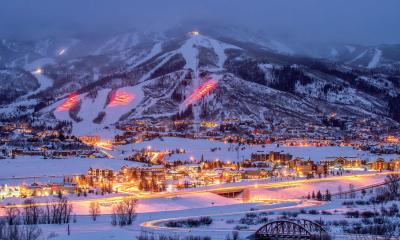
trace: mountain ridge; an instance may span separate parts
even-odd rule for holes
[[[68,57],[70,48],[61,48],[53,58],[55,63],[41,65],[39,60],[37,65],[24,63],[25,71],[36,72],[39,68],[41,73],[33,74],[40,80],[41,75],[53,81],[40,91],[25,96],[30,100],[11,102],[0,107],[0,113],[3,118],[16,116],[12,109],[22,105],[30,109],[26,114],[33,113],[39,117],[71,122],[77,126],[77,134],[92,125],[96,129],[103,128],[130,119],[146,118],[155,119],[173,119],[182,118],[194,121],[209,120],[222,121],[227,118],[237,118],[245,121],[250,120],[256,123],[268,124],[274,121],[285,121],[299,125],[308,122],[322,124],[322,119],[333,112],[339,116],[357,119],[369,118],[378,119],[390,125],[398,126],[398,110],[392,102],[399,96],[399,74],[395,68],[381,67],[379,63],[383,57],[383,53],[371,64],[372,59],[366,67],[344,61],[335,61],[273,51],[253,42],[244,42],[229,38],[215,38],[193,31],[183,35],[161,39],[160,34],[150,40],[140,41],[138,35],[122,35],[123,41],[116,37],[100,46],[99,50],[77,57]],[[71,93],[75,93],[78,100],[76,106],[61,114],[55,110],[69,99]],[[110,101],[121,96],[129,99],[128,103],[109,107]],[[105,50],[110,42],[121,43]],[[189,104],[181,105],[188,99],[196,99]],[[92,105],[93,115],[85,115]],[[80,45],[75,41],[75,46]]]

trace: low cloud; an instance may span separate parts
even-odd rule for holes
[[[254,0],[250,1],[230,0],[203,0],[199,1],[189,0],[56,0],[5,0],[0,2],[0,36],[8,38],[31,39],[50,35],[61,36],[92,35],[110,34],[127,31],[134,29],[154,31],[167,29],[181,23],[196,21],[242,27],[256,31],[261,31],[270,37],[286,38],[294,41],[347,42],[365,44],[392,43],[400,43],[400,32],[397,25],[400,21],[400,0],[336,0],[332,1],[312,0]]]

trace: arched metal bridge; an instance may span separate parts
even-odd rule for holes
[[[314,222],[303,219],[300,220],[291,221],[287,220],[279,220],[270,222],[266,224],[256,231],[255,236],[255,240],[279,240],[294,239],[298,240],[302,239],[307,240],[326,240],[330,238],[326,230],[320,225]]]

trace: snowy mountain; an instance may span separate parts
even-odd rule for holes
[[[379,68],[390,69],[399,69],[400,63],[400,45],[386,45],[368,46],[364,46],[352,44],[338,44],[332,45],[325,46],[319,53],[318,57],[329,59],[333,61],[337,61],[344,64],[354,67],[373,69]]]
[[[6,57],[1,62],[8,70],[0,73],[2,89],[15,89],[16,93],[14,98],[2,96],[1,117],[13,117],[34,112],[39,117],[73,122],[75,134],[89,134],[124,120],[145,118],[156,119],[191,119],[195,121],[208,120],[242,119],[264,124],[282,120],[300,126],[306,122],[320,123],[322,117],[335,112],[338,116],[349,117],[354,119],[375,118],[390,125],[400,121],[399,110],[394,103],[399,99],[400,73],[394,68],[386,69],[376,68],[396,60],[400,54],[390,54],[389,46],[367,49],[349,45],[331,50],[331,61],[297,55],[288,47],[278,42],[260,40],[259,35],[240,34],[236,31],[221,31],[216,34],[209,30],[209,34],[177,30],[159,34],[149,34],[129,33],[99,40],[89,48],[83,47],[90,44],[90,40],[66,40],[61,44],[48,44],[44,41],[23,45],[3,43],[1,50]],[[24,89],[6,83],[11,76],[18,76],[24,85]],[[12,111],[25,105],[30,111]],[[19,68],[19,72],[9,73]]]
[[[19,97],[35,90],[39,88],[39,83],[35,77],[31,73],[27,72],[22,69],[14,68],[0,68],[0,104],[7,104],[14,101]]]

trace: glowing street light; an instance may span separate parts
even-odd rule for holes
[[[170,183],[167,187],[167,191],[170,192],[174,191],[173,190],[173,187]]]
[[[196,36],[200,35],[199,31],[192,31],[191,30],[190,35],[195,36]]]
[[[42,68],[38,68],[34,70],[33,73],[33,74],[37,74],[38,75],[43,73],[43,69]]]

